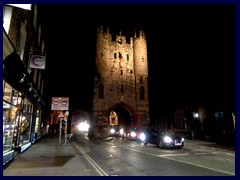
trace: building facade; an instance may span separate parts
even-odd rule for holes
[[[116,35],[110,33],[109,27],[98,26],[96,45],[96,57],[95,62],[97,74],[94,80],[93,116],[94,124],[97,125],[99,131],[106,132],[109,125],[119,125],[124,127],[127,129],[131,127],[139,127],[149,125],[149,109],[148,86],[148,69],[147,44],[146,35],[142,29],[135,33],[134,37],[130,37],[128,38],[120,33]]]
[[[37,10],[37,5],[29,5],[29,9],[24,9],[20,7],[16,7],[13,5],[4,5],[3,8],[3,165],[4,165],[14,158],[14,152],[22,152],[43,135],[42,112],[42,108],[45,103],[43,99],[44,75],[44,71],[41,69],[30,68],[29,64],[31,55],[36,54],[41,55],[42,49],[44,42],[41,36],[41,25],[39,21],[39,16]]]

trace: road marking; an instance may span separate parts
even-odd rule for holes
[[[80,146],[75,142],[73,142],[74,146],[78,149],[89,162],[98,173],[102,176],[110,176],[94,161]]]
[[[175,161],[183,163],[192,165],[203,168],[210,170],[211,170],[223,173],[235,176],[235,173],[227,172],[225,171],[212,168],[197,164],[196,164],[189,162],[179,160],[173,159],[166,157],[162,157],[166,159]]]
[[[124,147],[122,147],[122,148],[134,151],[141,153],[146,154],[153,156],[160,157],[175,156],[190,155],[188,153],[180,154],[168,154],[162,155],[154,154],[142,151],[130,148]]]
[[[205,155],[210,153],[193,153],[196,155]]]
[[[187,153],[183,153],[185,154],[170,154],[158,155],[158,157],[166,157],[175,156],[179,156],[190,155]]]
[[[158,155],[142,151],[130,148],[124,147],[120,147],[126,149],[133,151],[134,151],[145,154],[157,157],[165,158],[166,159],[179,162],[195,166],[203,168],[210,170],[219,172],[231,175],[234,175],[235,177],[235,173],[227,172],[225,171],[212,168],[197,164],[196,164],[189,162],[179,160],[175,159],[172,159],[166,156],[162,155]],[[187,154],[175,154],[178,155],[189,155]]]

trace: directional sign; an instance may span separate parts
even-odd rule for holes
[[[69,98],[67,97],[52,97],[51,110],[68,110],[69,102]]]

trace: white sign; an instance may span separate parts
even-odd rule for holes
[[[51,110],[68,110],[69,102],[69,98],[67,97],[52,97],[51,108]]]
[[[37,55],[31,55],[30,60],[30,65],[29,63],[30,68],[43,69],[45,69],[46,59],[46,57],[45,56]]]
[[[61,112],[58,117],[59,118],[63,118],[64,116],[62,112]]]
[[[66,111],[65,115],[66,113],[67,117],[69,115],[69,111]]]

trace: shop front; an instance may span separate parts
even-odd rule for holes
[[[37,88],[26,68],[15,49],[13,47],[9,39],[3,30],[3,165],[7,164],[10,161],[14,158],[15,151],[16,153],[22,152],[26,149],[40,137],[34,134],[40,134],[40,128],[38,128],[41,122],[41,112],[43,101]]]

